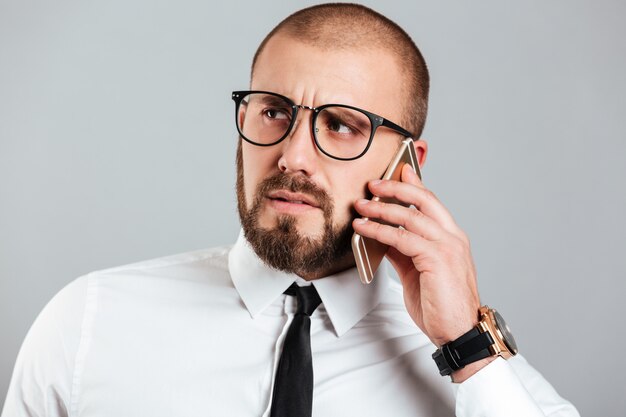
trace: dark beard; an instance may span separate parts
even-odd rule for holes
[[[279,173],[265,179],[257,186],[252,207],[247,209],[244,189],[241,139],[237,151],[237,194],[238,210],[245,237],[261,260],[272,268],[300,275],[316,275],[323,276],[328,271],[334,271],[340,264],[344,263],[351,249],[351,238],[353,231],[350,221],[335,227],[332,223],[334,206],[331,198],[326,192],[302,175],[290,175]],[[324,230],[320,237],[314,238],[302,236],[297,230],[295,217],[288,215],[278,216],[276,227],[269,229],[260,228],[258,218],[266,196],[271,190],[283,189],[307,194],[315,198],[324,216]]]

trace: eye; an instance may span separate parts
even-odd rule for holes
[[[328,129],[334,132],[342,134],[349,134],[353,133],[353,129],[347,125],[343,123],[340,119],[334,118],[336,119],[329,120],[328,125]]]
[[[277,108],[268,108],[263,111],[264,115],[270,119],[281,119],[285,120],[289,119],[290,113],[283,109]]]

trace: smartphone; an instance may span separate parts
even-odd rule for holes
[[[368,284],[372,282],[375,273],[387,252],[388,246],[374,239],[364,237],[354,232],[352,239],[352,248],[360,278],[364,284]],[[407,138],[401,142],[398,150],[392,159],[381,179],[401,181],[401,175],[402,169],[405,164],[410,164],[421,180],[421,175],[412,138]],[[380,198],[376,195],[371,201],[382,201],[387,203],[398,204],[408,207],[410,205],[399,201],[394,198]]]

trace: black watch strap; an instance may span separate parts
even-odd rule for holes
[[[442,376],[450,375],[451,373],[464,367],[469,364],[492,355],[488,347],[495,343],[489,331],[482,333],[476,328],[473,329],[451,342],[445,344],[432,355]]]

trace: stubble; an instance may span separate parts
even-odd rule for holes
[[[246,206],[246,200],[244,186],[243,161],[241,141],[236,152],[237,178],[236,183],[238,211],[245,237],[261,260],[272,268],[302,276],[323,276],[328,271],[335,271],[339,265],[345,264],[351,250],[351,237],[353,230],[350,221],[340,225],[333,225],[334,204],[327,192],[302,175],[289,175],[281,172],[266,178],[257,185],[252,205],[249,210]],[[318,204],[324,219],[323,231],[316,237],[303,236],[297,229],[297,220],[295,216],[283,214],[277,217],[276,224],[271,228],[262,228],[258,222],[267,194],[275,190],[288,190],[295,193],[304,193],[313,197]]]

